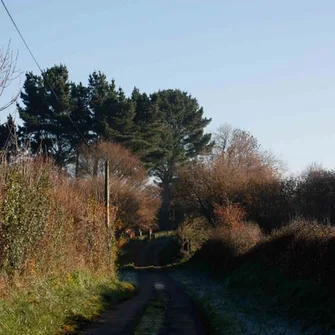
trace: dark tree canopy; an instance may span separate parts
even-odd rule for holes
[[[0,127],[0,150],[2,159],[6,159],[8,162],[10,159],[10,157],[16,153],[18,149],[18,144],[16,136],[16,126],[13,118],[11,114],[7,118],[7,122],[3,123]]]
[[[151,170],[152,174],[163,180],[169,174],[173,175],[174,169],[176,165],[196,156],[211,149],[212,145],[210,142],[211,134],[204,134],[204,128],[209,124],[211,120],[203,117],[203,108],[199,106],[197,100],[187,93],[179,90],[165,90],[152,94],[151,99],[157,103],[163,130],[161,133],[161,137],[156,156],[151,157],[155,165]]]
[[[149,95],[141,92],[135,87],[130,96],[126,96],[122,88],[117,88],[114,80],[108,81],[106,75],[101,72],[94,72],[88,76],[88,85],[78,84],[69,81],[69,75],[66,66],[60,65],[46,70],[41,77],[27,72],[23,91],[21,95],[22,103],[18,107],[20,116],[23,121],[23,125],[20,129],[20,140],[29,140],[32,153],[42,152],[54,158],[57,163],[64,166],[79,162],[80,148],[84,142],[90,145],[102,140],[121,144],[137,154],[145,164],[150,175],[154,177],[162,189],[164,216],[168,217],[167,211],[170,205],[170,192],[171,186],[176,176],[177,167],[187,161],[211,149],[211,134],[204,134],[204,128],[212,121],[203,116],[203,108],[199,106],[198,101],[186,92],[178,90],[162,90]]]
[[[171,190],[172,184],[176,176],[176,168],[184,162],[202,153],[208,152],[214,144],[210,142],[211,134],[204,134],[204,128],[209,124],[211,120],[203,117],[203,108],[199,106],[197,100],[187,93],[179,90],[164,90],[156,93],[152,94],[151,99],[157,103],[161,119],[163,130],[161,137],[156,150],[151,157],[152,166],[150,169],[151,174],[159,179],[159,184],[162,190],[162,205],[160,213],[160,218],[161,226],[166,227],[170,226],[170,215],[169,211],[171,202]]]
[[[70,122],[66,114],[71,112],[71,86],[68,77],[68,72],[65,66],[61,65],[51,68],[44,72],[43,76],[37,76],[30,72],[26,74],[26,79],[24,85],[24,92],[21,93],[21,97],[24,107],[18,106],[19,114],[24,123],[20,130],[21,137],[30,142],[31,149],[33,153],[42,152],[53,157],[57,163],[62,164],[66,163],[72,156],[73,152],[73,133]]]

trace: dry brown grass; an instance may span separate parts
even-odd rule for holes
[[[104,223],[104,214],[103,207],[87,189],[85,181],[71,181],[59,170],[50,163],[46,163],[39,159],[9,167],[2,167],[0,181],[2,186],[1,193],[1,231],[1,269],[3,273],[16,274],[27,276],[36,274],[65,273],[79,269],[84,269],[94,271],[109,271],[113,270],[106,247],[107,232]],[[5,208],[13,209],[13,214],[9,215]],[[34,193],[34,199],[26,198]],[[24,185],[19,184],[24,180]],[[17,255],[21,257],[12,258]]]

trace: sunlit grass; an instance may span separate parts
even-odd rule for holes
[[[79,326],[95,318],[102,310],[111,304],[131,296],[134,292],[134,288],[131,284],[119,281],[114,277],[110,278],[102,277],[96,277],[84,272],[76,272],[62,279],[54,277],[42,278],[35,278],[35,280],[27,285],[12,293],[4,299],[0,301],[0,334],[6,335],[67,334],[73,333]]]

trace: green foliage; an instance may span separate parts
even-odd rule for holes
[[[134,287],[127,283],[117,281],[115,278],[98,277],[86,272],[74,272],[61,279],[55,276],[44,278],[37,278],[28,285],[18,289],[5,299],[0,300],[0,311],[1,317],[0,330],[0,334],[13,335],[23,335],[48,334],[50,335],[74,333],[76,329],[98,315],[101,310],[107,308],[111,304],[123,299],[128,298],[134,294]]]
[[[157,102],[162,121],[163,131],[162,136],[155,153],[151,158],[152,166],[150,170],[151,174],[157,178],[162,190],[162,206],[159,216],[161,228],[171,228],[170,212],[170,208],[172,197],[172,186],[177,176],[177,167],[183,163],[193,158],[202,153],[209,152],[212,146],[211,140],[211,134],[204,134],[204,128],[209,124],[211,120],[203,117],[203,108],[199,106],[198,101],[186,92],[178,90],[163,90],[153,94],[150,98]]]
[[[140,322],[135,330],[134,335],[140,335],[144,334],[153,335],[158,334],[163,325],[164,321],[164,317],[166,312],[166,303],[167,303],[163,297],[153,298],[145,310]]]
[[[20,269],[29,258],[33,256],[40,241],[45,231],[46,221],[50,205],[48,171],[41,169],[38,176],[32,180],[17,168],[13,167],[6,171],[6,182],[1,210],[2,222],[2,241],[3,255],[2,262],[5,267],[10,267],[14,269]]]
[[[204,134],[204,128],[210,123],[211,119],[203,117],[203,108],[199,106],[197,100],[187,93],[179,90],[164,90],[148,95],[135,88],[132,93],[131,97],[127,97],[121,88],[117,89],[114,79],[110,83],[102,72],[93,72],[89,77],[87,86],[70,82],[67,68],[63,65],[48,68],[41,76],[37,76],[32,73],[27,73],[24,85],[24,91],[21,95],[22,103],[18,108],[23,124],[19,131],[21,143],[28,142],[33,153],[42,152],[54,158],[58,164],[65,166],[79,161],[78,147],[83,143],[82,135],[78,134],[78,130],[90,144],[94,143],[101,139],[106,141],[120,143],[130,149],[140,157],[148,169],[151,175],[155,177],[162,188],[163,204],[161,214],[161,221],[165,218],[169,222],[169,210],[171,199],[171,187],[176,175],[176,168],[182,163],[210,150],[213,144],[210,142],[211,134]],[[76,129],[68,118],[69,114],[76,125]],[[57,95],[58,99],[54,96],[53,92]]]
[[[7,117],[7,122],[1,125],[0,126],[0,149],[1,151],[6,149],[7,155],[10,154],[14,153],[17,149],[16,145],[18,144],[16,142],[15,144],[14,136],[16,129],[15,123],[13,118],[11,114]]]
[[[26,79],[24,85],[24,92],[21,93],[21,97],[24,107],[18,106],[20,118],[24,121],[23,126],[19,128],[20,137],[22,142],[29,141],[31,149],[33,153],[42,152],[54,158],[58,164],[64,164],[67,160],[71,159],[74,152],[74,147],[73,142],[77,137],[73,137],[73,126],[68,118],[66,114],[71,112],[71,87],[66,66],[60,64],[44,71],[43,76],[37,76],[30,72],[26,74]],[[57,99],[53,93],[57,94]]]
[[[89,93],[89,106],[91,111],[92,125],[92,130],[95,134],[97,140],[100,138],[106,140],[124,144],[125,146],[129,146],[133,136],[133,130],[134,106],[132,100],[126,97],[122,89],[117,90],[114,79],[110,84],[107,80],[106,76],[100,72],[93,72],[89,77],[89,83],[88,87]]]
[[[130,146],[135,153],[140,157],[141,157],[147,168],[153,168],[154,164],[153,157],[160,153],[159,146],[164,135],[164,128],[162,120],[162,116],[157,101],[145,93],[141,93],[135,86],[131,96],[131,100],[135,108],[135,112],[133,130],[133,138]]]
[[[181,252],[187,257],[191,256],[205,243],[209,236],[209,233],[206,221],[200,218],[187,218],[181,225],[178,229],[177,232],[181,248]]]

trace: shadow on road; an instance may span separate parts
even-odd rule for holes
[[[165,309],[164,316],[158,325],[158,334],[163,335],[200,335],[207,334],[206,325],[201,314],[192,300],[176,282],[165,272],[165,267],[170,259],[174,259],[175,255],[173,250],[176,246],[173,238],[158,238],[152,241],[138,240],[132,240],[124,248],[119,260],[121,265],[129,269],[126,265],[133,264],[133,268],[138,278],[138,292],[133,298],[122,303],[114,306],[103,314],[97,321],[90,325],[83,331],[79,334],[86,335],[134,334],[138,335],[141,334],[141,320],[148,316],[146,312],[150,310],[150,302],[154,300],[161,299]],[[155,321],[155,314],[151,317],[153,324]],[[146,330],[144,335],[150,335]]]

